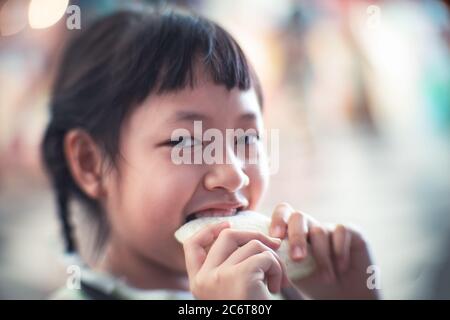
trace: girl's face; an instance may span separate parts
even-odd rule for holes
[[[250,164],[235,152],[235,141],[231,140],[226,143],[226,129],[252,129],[261,134],[263,129],[261,110],[254,89],[243,91],[236,89],[228,90],[223,86],[206,81],[193,89],[189,87],[171,94],[151,95],[142,105],[135,109],[125,122],[121,133],[120,152],[117,169],[112,170],[104,180],[106,193],[104,200],[111,228],[111,241],[120,244],[150,263],[156,263],[177,272],[186,272],[183,248],[174,237],[174,232],[185,223],[188,215],[201,210],[213,209],[224,214],[231,214],[236,207],[255,209],[263,194],[266,186],[265,161]],[[172,151],[176,154],[186,154],[202,153],[202,147],[196,143],[203,137],[194,134],[194,121],[201,121],[203,133],[208,129],[215,128],[223,135],[222,154],[228,156],[228,163],[215,164],[207,164],[202,160],[202,164],[175,164],[172,158]],[[238,143],[244,143],[247,151],[256,152],[264,158],[261,144],[254,136],[238,139]],[[171,141],[172,132],[177,129],[186,129],[190,135],[181,148]],[[209,142],[203,141],[203,150]]]

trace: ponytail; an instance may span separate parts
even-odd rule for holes
[[[73,234],[73,228],[70,220],[69,213],[70,213],[69,208],[69,194],[64,186],[61,185],[56,188],[56,192],[58,215],[61,223],[65,245],[65,252],[69,254],[76,253],[77,249],[75,240]]]
[[[68,254],[74,254],[77,250],[76,242],[74,238],[73,229],[70,219],[70,202],[71,190],[75,184],[69,170],[64,153],[63,141],[64,141],[65,130],[58,129],[56,124],[52,121],[51,121],[45,133],[42,146],[42,151],[43,161],[51,179],[55,195],[58,216],[62,229],[62,233],[64,240],[65,252]]]

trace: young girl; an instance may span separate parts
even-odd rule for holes
[[[280,297],[279,291],[295,293],[298,297],[319,298],[377,298],[378,292],[367,287],[367,269],[371,262],[366,243],[358,232],[342,225],[327,228],[312,218],[282,203],[273,210],[270,237],[259,233],[233,230],[225,223],[207,227],[190,238],[183,246],[176,241],[173,233],[194,213],[206,215],[232,215],[243,209],[256,210],[268,183],[263,162],[251,163],[235,152],[236,144],[243,144],[246,150],[263,156],[258,134],[239,137],[222,148],[230,162],[209,164],[175,164],[172,158],[173,151],[194,155],[208,144],[194,133],[194,121],[201,121],[203,129],[213,128],[225,134],[226,129],[263,130],[262,116],[263,100],[258,78],[235,40],[223,29],[207,19],[175,11],[150,13],[123,11],[100,20],[76,36],[66,49],[55,84],[51,104],[51,117],[43,142],[43,159],[57,196],[59,215],[63,228],[67,253],[76,256],[77,248],[71,222],[69,203],[72,198],[78,199],[105,232],[99,233],[101,257],[89,266],[81,265],[81,287],[62,288],[54,297],[73,299],[128,299],[132,298],[159,299],[268,299]],[[312,254],[317,263],[316,271],[306,279],[294,282],[287,279],[284,266],[275,251],[286,236],[289,240],[292,259],[298,261]],[[173,140],[172,132],[183,128],[189,135]]]

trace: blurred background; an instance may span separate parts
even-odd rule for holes
[[[176,4],[202,14],[218,22],[235,36],[254,65],[261,79],[265,95],[265,116],[267,128],[280,129],[280,170],[271,177],[271,185],[260,210],[269,215],[275,204],[283,200],[324,222],[353,223],[363,230],[371,245],[376,264],[380,267],[381,286],[385,299],[450,298],[450,214],[450,25],[448,1],[280,0],[232,0],[136,1],[0,0],[0,299],[43,299],[65,282],[67,275],[61,258],[62,246],[52,194],[39,161],[39,145],[48,117],[47,108],[51,85],[61,50],[73,31],[67,26],[76,24],[76,10],[69,5],[78,5],[81,29],[96,18],[128,6]]]

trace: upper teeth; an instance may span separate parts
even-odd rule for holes
[[[231,216],[235,214],[236,214],[237,210],[236,208],[232,209],[214,209],[204,210],[194,215],[195,218],[208,217],[214,217]]]

